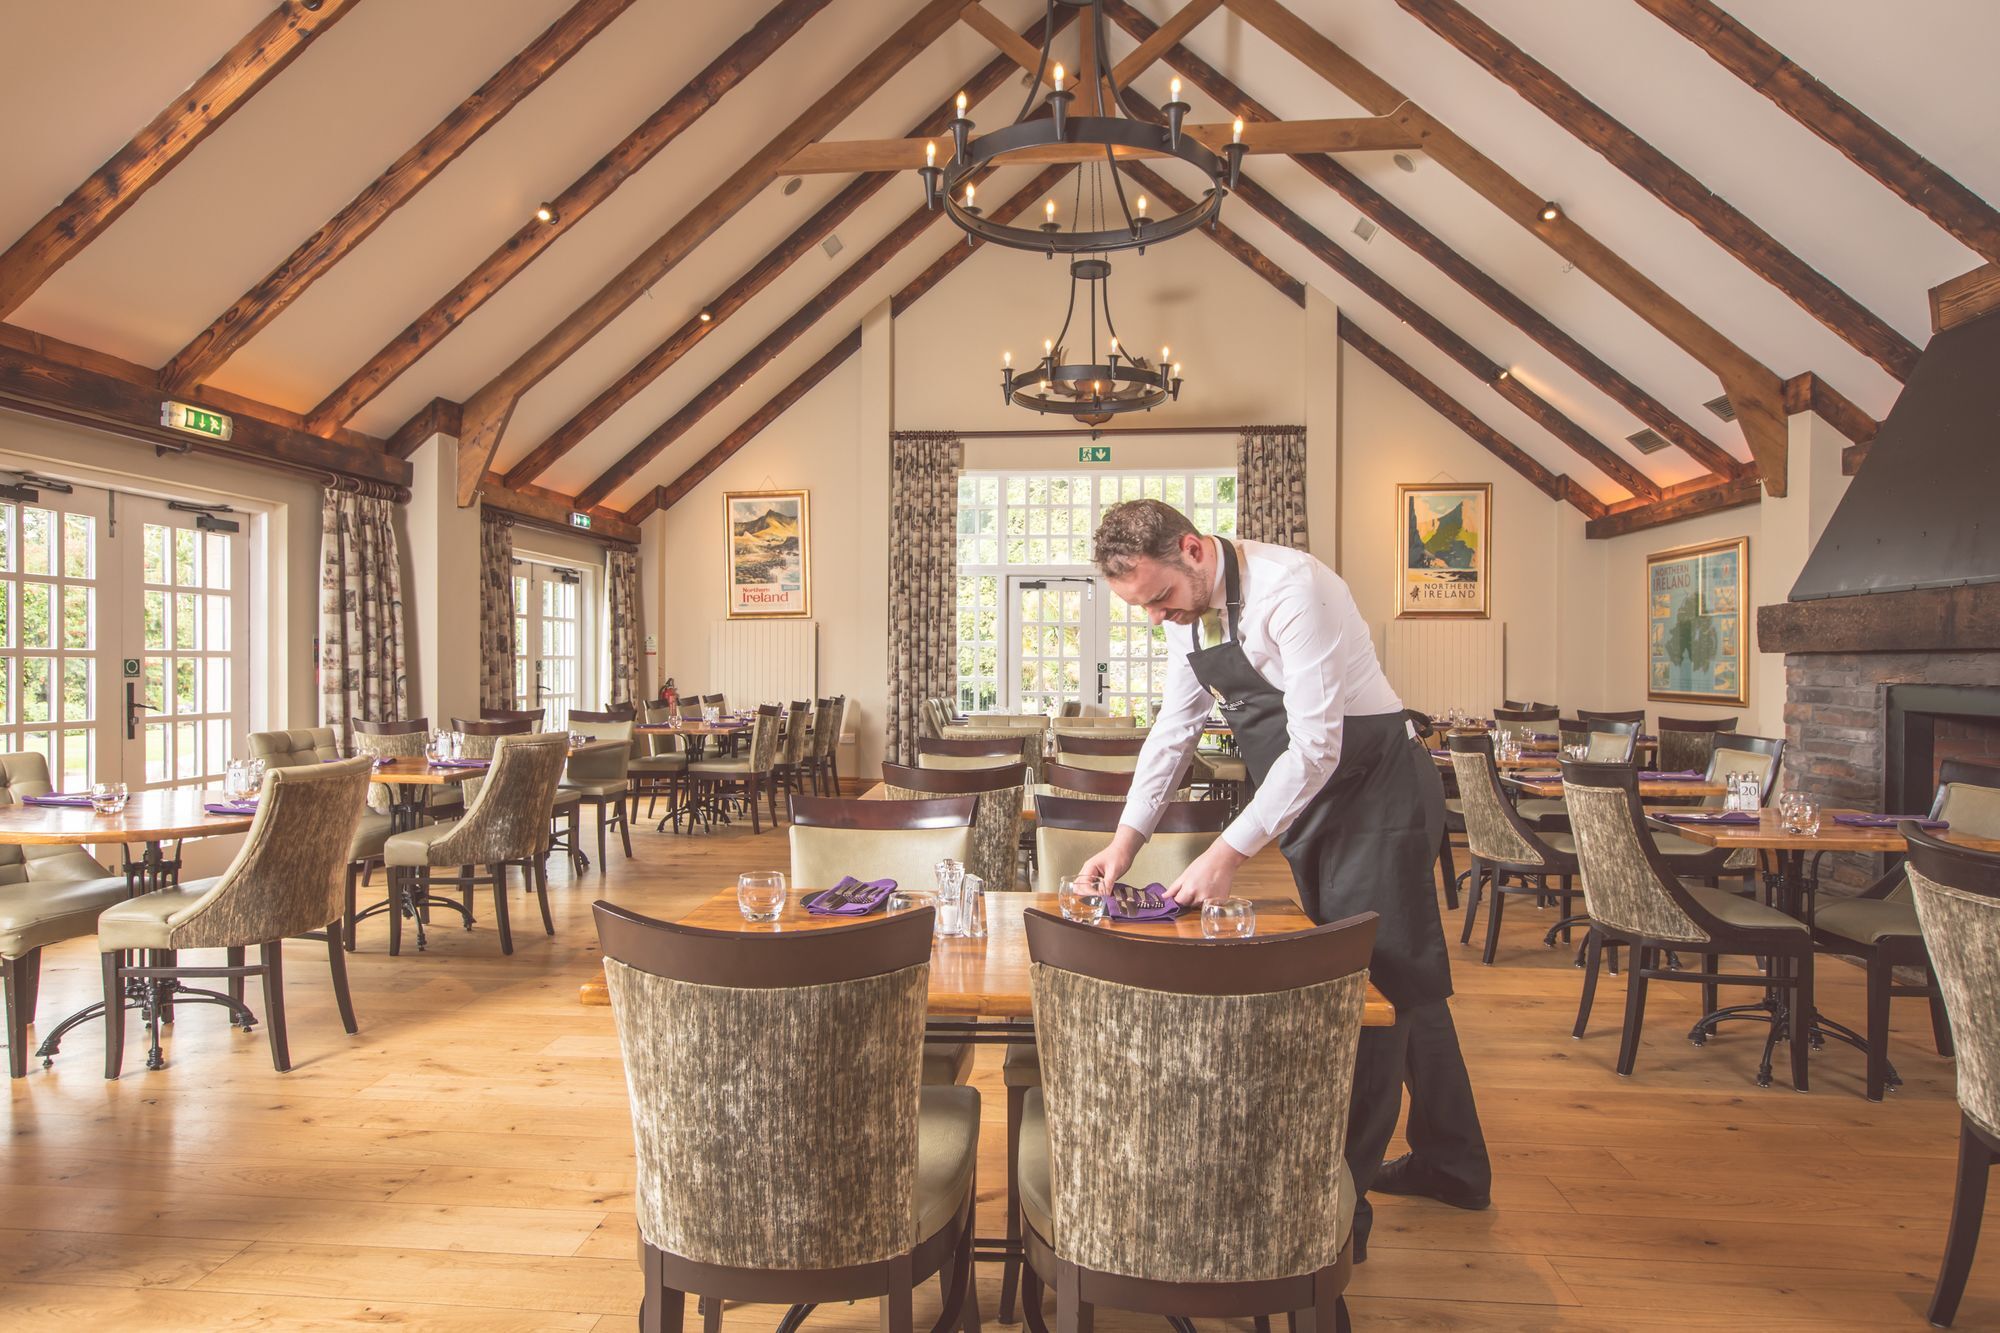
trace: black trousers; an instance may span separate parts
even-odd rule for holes
[[[1365,1245],[1373,1218],[1367,1195],[1393,1136],[1402,1106],[1402,1088],[1409,1088],[1409,1111],[1406,1138],[1414,1157],[1430,1171],[1477,1194],[1491,1189],[1491,1167],[1468,1075],[1447,1001],[1440,1000],[1399,1009],[1393,1026],[1361,1029],[1345,1156],[1359,1191],[1353,1232],[1358,1250]]]

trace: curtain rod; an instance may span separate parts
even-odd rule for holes
[[[1161,427],[1132,427],[1110,430],[1084,426],[1065,428],[950,431],[960,439],[1045,438],[1088,436],[1094,439],[1121,436],[1160,435],[1239,435],[1246,431],[1267,428],[1259,426],[1230,425],[1226,426]]]

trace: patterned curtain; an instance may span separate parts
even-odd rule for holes
[[[480,706],[500,709],[514,707],[515,604],[513,592],[511,518],[489,513],[482,515],[480,555],[480,615],[481,625]]]
[[[643,698],[638,562],[636,553],[615,549],[609,552],[607,564],[609,643],[611,674],[609,703],[614,706]]]
[[[960,439],[953,433],[898,432],[891,439],[889,589],[889,663],[887,752],[892,762],[914,764],[916,744],[923,733],[921,714],[925,698],[955,697],[957,605],[956,571],[957,481],[962,455]]]
[[[1237,533],[1240,538],[1308,550],[1306,494],[1306,442],[1304,428],[1293,426],[1259,426],[1246,428],[1238,438]]]
[[[335,727],[343,746],[351,741],[352,722],[396,720],[407,715],[407,682],[398,544],[394,530],[394,505],[389,499],[329,489],[324,492],[322,515],[322,594],[320,618],[320,724]]]

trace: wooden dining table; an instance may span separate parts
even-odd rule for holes
[[[1638,780],[1641,800],[1659,800],[1693,798],[1706,798],[1725,795],[1727,790],[1723,784],[1702,779],[1648,779],[1643,777]],[[1563,780],[1559,777],[1547,777],[1525,773],[1504,775],[1503,780],[1524,794],[1533,797],[1558,800],[1563,794]]]

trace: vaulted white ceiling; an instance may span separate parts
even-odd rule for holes
[[[153,367],[162,364],[568,7],[560,0],[363,0],[12,315],[11,322]],[[223,366],[211,384],[295,411],[310,409],[737,37],[768,7],[639,0]],[[1469,8],[1685,168],[1919,346],[1928,339],[1927,289],[1979,264],[1976,256],[1630,0],[1464,0]],[[1781,376],[1813,371],[1879,419],[1900,387],[1889,375],[1389,0],[1291,0],[1294,9]],[[790,42],[349,423],[386,436],[435,396],[461,402],[603,284],[913,13],[918,0],[834,0]],[[0,248],[28,229],[268,11],[267,0],[136,6],[121,0],[0,0],[0,44],[15,53],[0,92],[5,190],[0,192]],[[1990,77],[2000,11],[1990,0],[1938,0],[1886,9],[1874,0],[1723,0],[1728,11],[1985,199],[2000,200],[2000,81]],[[1740,433],[1701,406],[1721,392],[1716,378],[1484,199],[1419,153],[1409,173],[1377,153],[1343,156],[1346,166],[1528,303],[1739,458],[1749,457]],[[824,174],[786,195],[777,181],[522,400],[495,462],[504,471],[848,183]],[[1353,207],[1285,159],[1251,158],[1246,171],[1358,258],[1664,485],[1702,473],[1678,450],[1642,457],[1623,440],[1643,424],[1383,230],[1363,243]],[[914,177],[893,181],[838,228],[839,256],[814,248],[539,480],[567,494],[585,487],[919,205]],[[1627,493],[1236,199],[1224,220],[1547,466],[1611,501]],[[941,220],[608,501],[618,508],[671,479],[960,237]],[[1366,114],[1226,9],[1197,27],[1186,44],[1280,116],[1293,119]],[[914,60],[828,138],[900,136],[995,54],[962,24]],[[1012,78],[976,114],[983,123],[1012,118],[1022,90]],[[1041,14],[1041,0],[993,0],[989,7],[1019,30]],[[1168,68],[1157,64],[1137,87],[1162,102]],[[1223,283],[1258,281],[1234,264],[1202,267]],[[1000,199],[1027,175],[1017,168],[981,191]],[[1197,121],[1233,115],[1190,92]],[[1156,22],[1180,0],[1134,0]],[[1208,416],[1195,397],[1159,416]],[[968,339],[968,355],[989,367],[987,339]]]

